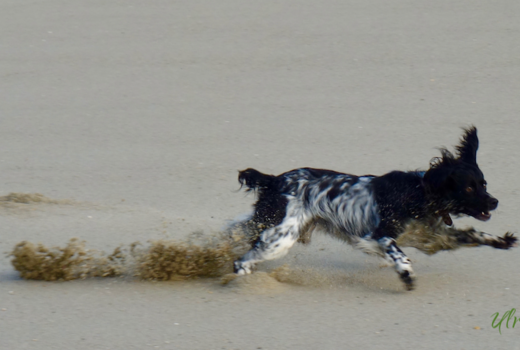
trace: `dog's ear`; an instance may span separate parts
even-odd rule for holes
[[[479,139],[478,141],[477,131],[476,127],[472,126],[470,128],[464,129],[464,133],[461,140],[460,145],[456,146],[456,148],[459,158],[463,161],[467,163],[476,163],[476,156],[479,145]]]

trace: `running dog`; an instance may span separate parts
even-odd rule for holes
[[[367,253],[381,256],[391,263],[408,291],[414,288],[415,275],[410,260],[396,244],[398,238],[411,223],[420,224],[431,229],[448,232],[454,240],[462,245],[487,245],[500,249],[508,249],[516,245],[517,238],[508,232],[501,238],[471,229],[460,230],[454,228],[451,216],[467,215],[481,221],[488,221],[491,216],[490,212],[497,208],[499,201],[487,192],[485,179],[477,164],[476,156],[479,143],[476,127],[466,128],[454,155],[446,149],[441,149],[441,156],[433,159],[427,171],[393,171],[381,176],[366,175],[358,176],[328,170],[308,168],[295,169],[277,176],[264,174],[251,168],[239,172],[238,180],[247,190],[256,192],[257,198],[252,216],[243,223],[244,227],[260,231],[252,238],[252,249],[234,263],[234,272],[240,275],[251,273],[256,263],[284,256],[296,241],[308,242],[313,231],[319,228],[349,243]]]

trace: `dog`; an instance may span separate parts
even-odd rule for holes
[[[488,221],[491,216],[490,212],[497,208],[499,201],[487,192],[484,176],[477,163],[476,157],[479,144],[476,127],[463,128],[464,133],[454,154],[441,147],[441,157],[433,158],[427,171],[393,171],[381,176],[366,175],[358,176],[324,169],[302,168],[289,171],[277,176],[264,174],[251,168],[239,172],[238,180],[242,188],[257,193],[253,215],[240,224],[251,232],[257,231],[251,238],[252,249],[234,262],[234,272],[239,275],[250,274],[258,262],[283,257],[295,242],[308,242],[313,231],[321,229],[365,252],[382,257],[392,264],[407,290],[414,289],[416,278],[410,260],[397,245],[396,241],[410,224],[418,224],[435,231],[449,232],[450,239],[461,245],[487,245],[500,249],[508,249],[516,245],[517,238],[508,232],[501,238],[471,229],[460,230],[453,227],[452,216],[470,216],[481,221]]]

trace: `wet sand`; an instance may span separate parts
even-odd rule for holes
[[[491,234],[518,233],[520,201],[518,180],[520,59],[518,2],[453,1],[305,1],[298,4],[275,2],[68,1],[26,2],[4,1],[0,15],[0,147],[0,197],[11,193],[42,194],[49,201],[0,201],[0,251],[8,253],[21,241],[63,246],[75,236],[89,249],[111,253],[117,247],[139,241],[146,247],[150,240],[185,241],[194,231],[214,236],[232,218],[248,212],[254,197],[238,192],[237,170],[252,167],[274,175],[300,166],[326,168],[357,174],[381,174],[391,170],[425,169],[440,147],[455,145],[463,127],[474,123],[479,129],[480,145],[478,160],[492,194],[501,201],[498,209],[486,224],[472,219],[455,220],[455,225],[472,225]],[[330,238],[317,235],[309,246],[296,245],[285,259],[260,265],[258,274],[223,284],[220,278],[153,282],[128,276],[52,282],[22,280],[6,255],[0,261],[0,347],[7,349],[334,349],[352,348],[387,349],[520,349],[520,328],[491,328],[492,314],[520,307],[520,281],[517,276],[520,250],[501,251],[485,247],[464,249],[427,256],[411,248],[405,248],[419,277],[416,291],[406,292],[392,269],[379,266],[380,262]]]

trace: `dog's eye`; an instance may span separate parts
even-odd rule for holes
[[[468,193],[472,193],[474,190],[474,188],[470,186],[466,188],[466,192]]]

